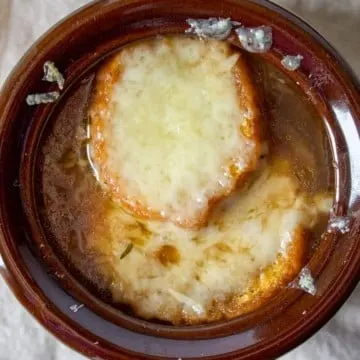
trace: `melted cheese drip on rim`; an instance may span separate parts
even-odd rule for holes
[[[266,170],[247,191],[241,191],[219,204],[207,227],[197,231],[180,228],[170,223],[148,221],[140,223],[120,209],[112,210],[106,220],[107,236],[113,239],[110,255],[114,277],[111,290],[115,301],[130,304],[138,315],[145,318],[156,318],[176,323],[193,324],[233,317],[252,309],[250,303],[255,304],[268,296],[286,281],[290,281],[300,271],[305,242],[303,230],[315,225],[319,215],[323,209],[324,197],[317,197],[312,200],[298,194],[298,187],[290,177],[272,173]],[[174,261],[164,262],[159,260],[158,253],[166,246],[175,248],[178,254]],[[128,243],[135,241],[134,249],[122,260],[121,255]],[[101,230],[97,235],[99,244],[101,244]]]
[[[229,45],[216,41],[202,41],[186,38],[178,38],[174,40],[158,40],[152,44],[140,44],[119,54],[117,60],[121,65],[122,71],[117,82],[112,86],[111,99],[112,112],[104,129],[103,134],[107,151],[106,166],[114,176],[110,176],[107,181],[116,187],[117,191],[123,194],[122,201],[135,208],[139,205],[148,211],[158,213],[163,218],[169,218],[176,223],[195,223],[197,219],[205,216],[213,198],[225,196],[234,188],[239,174],[247,169],[257,156],[257,143],[250,137],[244,136],[240,129],[254,115],[248,106],[243,106],[239,100],[239,91],[233,70],[239,59],[239,53],[231,53]],[[230,167],[236,168],[235,175],[231,173]]]

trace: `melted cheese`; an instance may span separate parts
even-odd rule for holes
[[[100,177],[117,198],[135,213],[143,217],[168,219],[186,227],[204,223],[211,203],[227,194],[235,187],[241,174],[254,169],[258,155],[258,136],[254,130],[259,119],[259,112],[253,96],[254,90],[249,79],[246,67],[239,53],[232,53],[228,44],[217,41],[203,41],[187,38],[153,40],[148,43],[142,43],[122,51],[103,68],[98,77],[98,87],[90,113],[93,121],[94,139],[94,160],[100,168]]]
[[[152,221],[140,222],[119,208],[112,210],[107,217],[105,227],[96,236],[100,248],[104,231],[112,240],[112,249],[108,252],[114,276],[111,290],[115,301],[129,304],[139,316],[146,318],[156,318],[178,324],[193,324],[233,317],[260,306],[279,286],[293,279],[302,267],[305,236],[304,230],[315,225],[325,202],[320,199],[310,200],[298,194],[298,187],[288,176],[271,173],[266,169],[249,189],[240,191],[221,203],[216,209],[207,227],[197,231],[182,228],[170,223]],[[129,243],[135,244],[133,249],[125,258],[121,256]]]

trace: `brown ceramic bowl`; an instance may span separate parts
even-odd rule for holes
[[[301,20],[267,1],[221,0],[180,0],[101,0],[86,6],[54,27],[31,48],[13,71],[2,90],[0,98],[0,222],[1,228],[0,249],[6,268],[1,271],[18,299],[47,329],[76,350],[96,359],[197,359],[257,359],[274,358],[298,345],[320,328],[340,307],[358,282],[360,273],[360,161],[360,96],[356,80],[339,54],[318,34]],[[42,64],[50,58],[64,71],[67,80],[65,91],[93,65],[110,52],[129,42],[158,34],[183,33],[187,26],[185,20],[190,17],[207,18],[212,16],[229,17],[247,26],[268,25],[274,29],[274,45],[272,51],[261,56],[281,69],[280,60],[283,54],[302,54],[304,58],[301,70],[290,74],[309,98],[324,121],[333,153],[335,186],[334,214],[351,216],[351,232],[330,234],[324,238],[308,265],[315,277],[318,290],[316,297],[297,289],[285,288],[263,308],[245,316],[216,324],[181,328],[152,323],[134,318],[114,308],[92,295],[60,260],[47,241],[41,226],[36,206],[36,173],[35,158],[42,132],[53,105],[28,107],[24,100],[27,94],[53,89],[52,85],[42,82]],[[74,312],[69,308],[75,304],[85,304],[81,310]]]

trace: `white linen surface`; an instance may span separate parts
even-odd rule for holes
[[[88,0],[0,0],[0,86],[25,50],[45,31],[56,22],[75,9],[90,1]],[[80,360],[85,358],[62,344],[39,325],[35,321],[17,302],[0,278],[0,360]],[[360,21],[360,0],[276,0],[276,2],[296,13],[312,24],[322,34],[335,45],[352,66],[357,74],[360,75],[360,49],[359,45]],[[333,319],[321,330],[307,342],[283,357],[282,360],[315,360],[319,359],[334,360],[360,360],[360,285]]]

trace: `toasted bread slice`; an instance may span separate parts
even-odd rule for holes
[[[171,37],[151,40],[126,47],[106,62],[99,70],[93,96],[90,105],[92,159],[98,168],[100,180],[108,189],[114,198],[138,217],[161,220],[169,220],[178,225],[191,228],[202,226],[206,222],[210,208],[218,201],[226,196],[244,179],[246,174],[255,169],[260,150],[261,126],[261,113],[250,72],[241,53],[234,51],[228,43],[217,41],[205,41],[184,37]]]
[[[228,319],[256,310],[289,283],[294,280],[304,265],[310,232],[317,223],[321,215],[330,210],[322,205],[329,197],[324,194],[318,200],[300,192],[298,182],[290,175],[277,174],[277,169],[265,170],[252,183],[248,188],[240,189],[216,206],[209,219],[208,225],[198,230],[185,229],[171,223],[146,220],[138,220],[118,207],[113,207],[104,217],[104,224],[94,231],[94,245],[103,255],[105,242],[107,255],[104,266],[111,275],[111,284],[110,288],[114,302],[129,305],[137,315],[146,319],[156,319],[168,321],[174,324],[192,325]],[[128,254],[129,244],[132,250]]]

